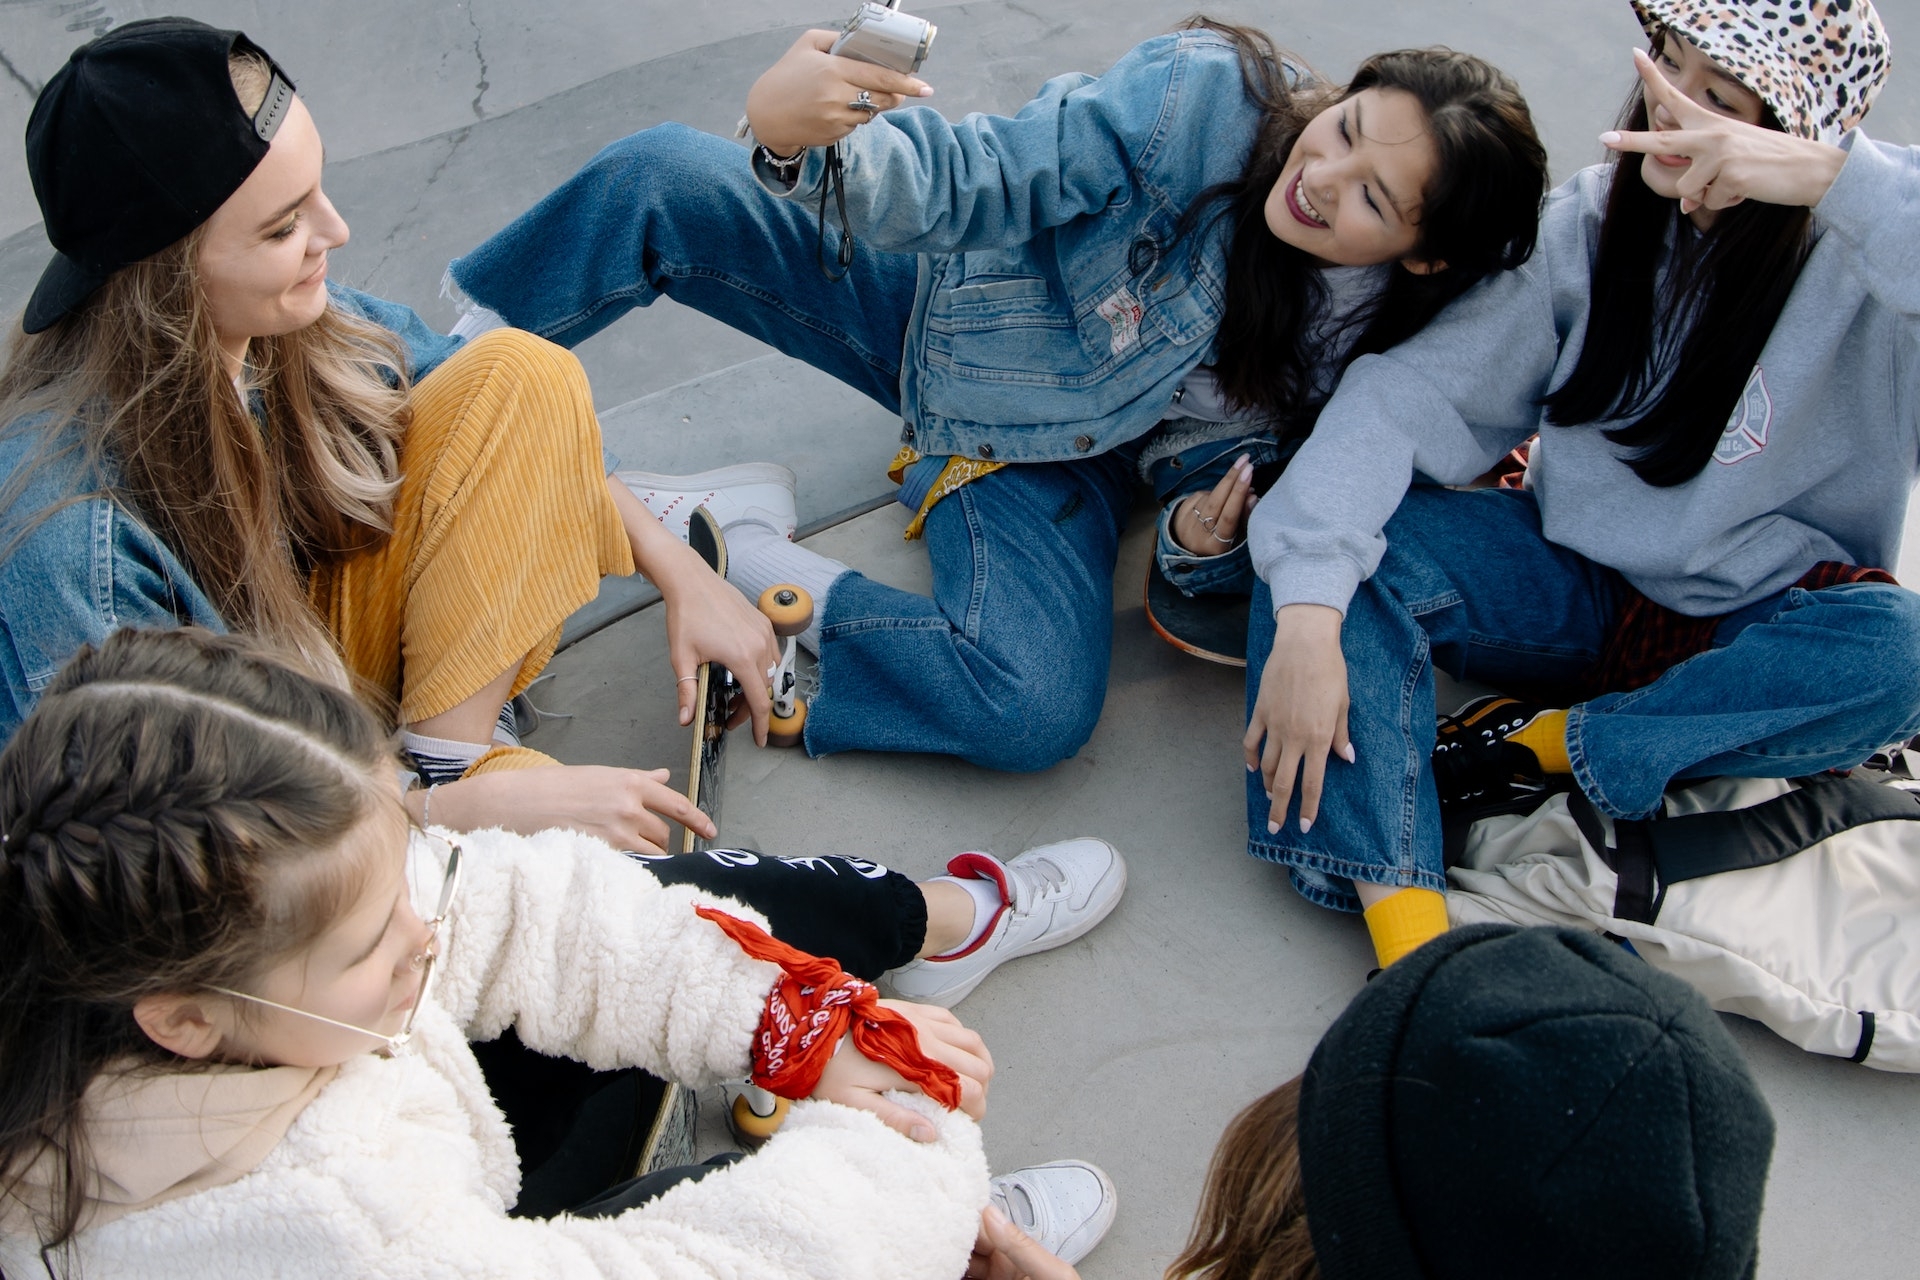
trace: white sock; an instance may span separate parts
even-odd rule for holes
[[[450,336],[470,341],[484,333],[495,329],[507,327],[506,322],[499,314],[476,303],[469,303],[462,312],[458,320],[450,331]]]
[[[974,945],[990,926],[1005,903],[998,884],[986,878],[962,878],[951,876],[939,876],[933,880],[956,885],[968,893],[974,904],[974,920],[968,935],[961,943],[942,955],[948,955]]]
[[[475,743],[431,737],[403,729],[400,742],[415,762],[423,779],[430,784],[457,781],[474,762],[492,748],[493,743]]]
[[[739,521],[724,530],[728,563],[727,580],[754,602],[767,588],[791,582],[810,593],[815,606],[814,621],[798,638],[800,645],[817,655],[820,647],[819,616],[829,591],[840,576],[852,570],[847,565],[792,543],[771,527],[756,521]]]

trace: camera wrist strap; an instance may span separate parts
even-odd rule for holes
[[[827,279],[836,283],[847,275],[854,260],[854,238],[848,225],[844,187],[843,163],[837,142],[827,148],[818,214],[819,227],[816,254],[818,265]],[[840,238],[836,255],[839,268],[837,272],[828,264],[825,246],[827,233],[827,206],[830,193],[834,200],[840,224]]]

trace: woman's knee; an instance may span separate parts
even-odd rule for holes
[[[577,358],[569,351],[531,333],[508,327],[487,331],[471,339],[442,366],[442,370],[458,367],[457,362],[470,360],[486,377],[497,373],[540,382],[573,387],[586,385],[586,375]]]
[[[689,209],[715,191],[715,175],[734,170],[746,174],[745,152],[730,142],[685,125],[669,122],[638,132],[607,145],[583,166],[569,185],[577,189],[584,187],[616,200],[626,212],[622,219],[644,213]]]
[[[414,416],[405,445],[404,467],[417,475],[429,519],[442,520],[479,499],[500,514],[521,510],[531,522],[553,525],[552,513],[564,512],[576,534],[593,532],[584,514],[607,502],[605,456],[587,378],[577,359],[567,350],[521,330],[497,329],[478,336],[415,389]]]
[[[1834,587],[1818,593],[1825,621],[1857,643],[1865,658],[1865,670],[1854,673],[1853,678],[1871,689],[1873,705],[1884,713],[1894,732],[1920,719],[1920,594],[1891,584],[1866,583]]]
[[[452,393],[446,409],[478,429],[509,435],[519,433],[529,437],[529,446],[548,456],[584,450],[600,457],[600,431],[587,374],[572,352],[536,335],[512,327],[491,330],[471,340],[423,383],[415,400],[418,411],[432,412],[446,393]]]
[[[1097,682],[1063,662],[1032,671],[1014,683],[976,725],[977,750],[967,755],[969,762],[1004,772],[1039,772],[1073,756],[1089,739],[1100,717],[1105,695],[1104,667]]]

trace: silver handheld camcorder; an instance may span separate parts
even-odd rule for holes
[[[937,31],[933,23],[901,12],[894,6],[899,0],[887,3],[864,3],[831,48],[833,54],[862,60],[906,74],[917,73],[927,56]]]

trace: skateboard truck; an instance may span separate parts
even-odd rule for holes
[[[773,702],[769,727],[768,746],[791,747],[799,744],[803,734],[807,711],[806,704],[798,698],[795,664],[798,649],[796,637],[813,623],[814,606],[810,593],[794,584],[776,584],[761,594],[756,606],[772,623],[775,634],[785,640],[781,660],[767,673]]]

